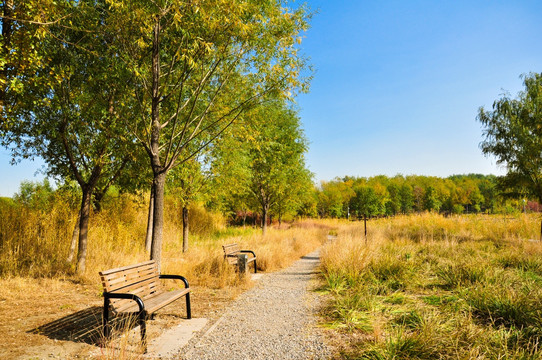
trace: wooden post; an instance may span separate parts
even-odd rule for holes
[[[367,216],[365,213],[364,218],[364,228],[365,242],[367,245]]]
[[[242,276],[245,274],[246,274],[248,266],[247,267],[247,262],[248,258],[247,254],[239,254],[237,255],[238,261],[237,263],[238,267],[239,275]]]

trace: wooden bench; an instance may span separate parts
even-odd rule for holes
[[[252,254],[252,258],[247,256],[247,264],[253,261],[254,265],[254,273],[257,273],[256,256],[254,252],[250,250],[241,250],[238,244],[234,243],[236,244],[223,245],[224,254],[224,258],[228,261],[229,264],[238,266],[239,255],[245,253]]]
[[[146,348],[146,319],[159,309],[184,296],[186,300],[187,318],[191,320],[190,291],[188,281],[181,275],[163,275],[159,274],[156,262],[152,260],[143,263],[99,272],[104,290],[103,328],[105,340],[110,337],[109,314],[110,310],[115,315],[127,313],[138,314],[142,342]],[[173,291],[166,291],[162,288],[160,279],[177,279],[183,281],[185,288]]]

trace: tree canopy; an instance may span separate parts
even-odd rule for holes
[[[40,156],[46,158],[48,174],[78,181],[82,190],[80,247],[83,251],[91,199],[94,189],[106,189],[112,178],[120,178],[117,172],[138,161],[137,145],[146,152],[153,178],[154,203],[151,257],[160,264],[166,176],[171,169],[193,160],[206,148],[220,139],[222,134],[245,112],[257,106],[266,95],[287,99],[306,89],[309,79],[301,75],[306,61],[298,52],[302,32],[307,29],[309,15],[304,5],[293,10],[280,0],[256,1],[232,0],[217,2],[213,0],[161,0],[152,2],[133,0],[15,2],[7,0],[2,3],[3,44],[0,71],[3,143],[12,145],[14,156]],[[84,252],[78,265],[84,270]]]
[[[517,98],[512,98],[508,95],[504,95],[493,103],[492,110],[479,109],[478,120],[482,123],[484,130],[483,134],[485,138],[480,146],[484,154],[495,156],[498,164],[504,165],[508,173],[499,181],[499,185],[502,190],[515,196],[522,194],[535,197],[538,201],[542,203],[542,74],[535,73],[523,76],[524,90],[518,93]],[[542,239],[542,224],[541,226],[541,241]]]

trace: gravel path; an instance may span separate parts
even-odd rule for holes
[[[309,291],[319,260],[319,253],[317,251],[303,257],[287,269],[278,272],[263,275],[256,286],[240,296],[217,322],[209,328],[196,344],[187,346],[181,354],[181,358],[186,360],[225,359],[328,359],[331,353],[319,335],[316,326],[315,311],[318,305],[317,295]]]

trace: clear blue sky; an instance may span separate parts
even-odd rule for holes
[[[310,7],[318,11],[302,45],[304,53],[309,56],[316,71],[309,95],[301,95],[298,100],[304,127],[311,146],[306,161],[318,180],[329,180],[337,176],[351,175],[358,176],[409,174],[444,176],[467,173],[501,174],[493,159],[485,159],[478,147],[482,138],[480,125],[475,120],[479,106],[488,108],[505,90],[514,95],[523,88],[519,74],[542,71],[542,1],[414,1],[308,0]],[[43,165],[40,161],[24,162],[16,166],[9,166],[10,157],[6,150],[0,149],[0,196],[10,196],[17,191],[21,179],[38,180],[43,176],[34,177],[36,170]]]
[[[522,88],[521,73],[542,72],[542,1],[348,1],[310,0],[310,7],[319,9],[303,44],[304,52],[310,56],[316,71],[310,94],[301,96],[298,101],[306,133],[311,143],[307,158],[309,166],[319,180],[329,180],[336,176],[352,175],[359,176],[410,174],[442,176],[467,173],[502,174],[494,160],[485,158],[478,147],[482,137],[481,127],[476,118],[479,106],[489,107],[506,90],[515,96]]]

